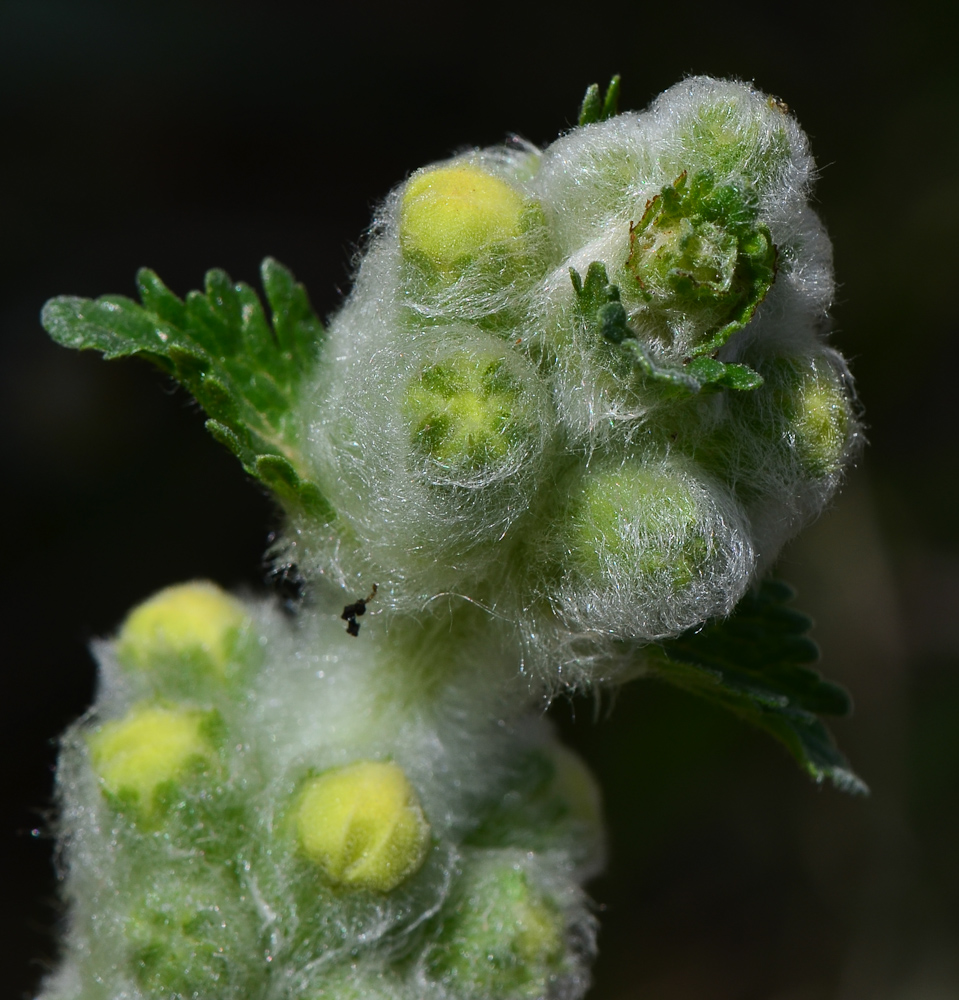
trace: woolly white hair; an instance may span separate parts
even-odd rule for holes
[[[322,996],[343,974],[342,993],[360,998],[450,995],[420,967],[406,983],[382,971],[443,909],[457,880],[493,863],[509,869],[521,862],[555,909],[571,945],[563,972],[579,996],[588,979],[585,963],[593,951],[594,925],[578,883],[603,863],[598,807],[588,816],[576,802],[595,793],[584,766],[559,746],[542,717],[526,715],[528,695],[516,697],[517,664],[497,645],[394,624],[388,635],[377,615],[365,624],[362,644],[346,634],[337,615],[316,613],[291,622],[268,603],[246,603],[255,673],[246,675],[242,699],[231,685],[209,686],[204,697],[170,701],[156,673],[119,666],[110,642],[97,644],[102,679],[97,706],[65,734],[57,780],[64,857],[70,868],[68,962],[46,985],[44,1000],[80,996],[144,998],[169,995],[170,978],[155,987],[136,969],[150,967],[149,948],[187,927],[179,974],[192,982],[217,983],[217,995],[241,1000],[262,974],[265,960],[280,997]],[[318,876],[297,849],[289,814],[306,777],[360,760],[391,760],[401,767],[418,797],[430,825],[430,850],[420,871],[390,893],[338,891]],[[175,801],[156,824],[104,796],[91,755],[91,738],[112,720],[121,719],[144,704],[205,710],[219,718],[217,758],[205,774],[185,779]],[[535,811],[527,820],[516,807],[503,846],[464,847],[483,816],[502,809],[528,761],[557,761],[543,817],[562,815],[564,795],[573,794],[567,818],[544,827]],[[433,701],[421,697],[439,675],[443,682]],[[88,992],[92,968],[101,981],[99,992]]]
[[[295,518],[289,551],[307,571],[319,572],[353,591],[380,582],[384,604],[403,613],[431,607],[438,594],[482,606],[519,629],[531,657],[528,667],[548,681],[558,665],[550,650],[580,648],[581,683],[611,649],[608,637],[640,643],[673,635],[729,610],[751,581],[774,560],[782,544],[828,503],[861,438],[849,374],[822,338],[833,289],[830,240],[807,199],[816,173],[805,136],[784,105],[747,84],[693,76],[660,95],[647,110],[573,129],[542,151],[521,142],[466,153],[420,172],[385,199],[348,303],[331,322],[329,348],[301,412],[315,473],[339,517],[321,529]],[[762,388],[676,396],[648,381],[627,351],[603,339],[587,319],[570,275],[600,262],[620,292],[629,323],[653,364],[682,370],[695,346],[695,325],[676,304],[662,314],[647,303],[628,268],[633,228],[663,190],[684,177],[707,176],[713,189],[733,192],[743,223],[767,234],[776,248],[771,287],[759,289],[751,315],[713,354],[719,361],[750,365],[768,380]],[[687,588],[653,584],[630,573],[630,561],[606,558],[605,578],[586,580],[561,549],[570,506],[562,499],[588,467],[610,468],[645,454],[652,469],[672,454],[700,514],[693,531],[711,554]],[[500,460],[473,468],[468,475],[419,451],[405,396],[424,369],[454,355],[498,358],[523,390],[515,397],[512,434]],[[404,253],[402,204],[408,183],[446,166],[480,171],[509,186],[530,210],[522,231],[485,258],[482,249],[456,273],[438,281]],[[802,416],[802,378],[832,387],[830,399]],[[829,460],[805,462],[798,420],[807,436],[819,428]],[[634,523],[612,548],[626,544],[638,553],[651,543]]]

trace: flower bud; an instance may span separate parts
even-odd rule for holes
[[[518,757],[514,765],[515,771],[509,790],[498,797],[469,838],[471,846],[566,852],[583,879],[601,870],[605,853],[605,842],[600,791],[595,779],[579,755],[552,739]]]
[[[509,365],[504,357],[484,352],[461,350],[425,368],[410,384],[406,392],[405,407],[414,447],[437,466],[461,477],[476,472],[495,473],[498,467],[508,464],[518,449],[528,458],[526,445],[541,437],[539,406],[531,405],[517,371]]]
[[[393,762],[362,761],[328,771],[308,780],[300,792],[294,815],[296,836],[302,852],[319,866],[331,881],[350,888],[389,892],[415,873],[425,860],[430,841],[430,830],[414,790],[400,767]]]
[[[848,453],[853,422],[849,401],[842,379],[827,365],[807,365],[789,365],[783,389],[783,401],[789,436],[805,471],[814,478],[823,479],[841,474]]]
[[[439,940],[427,958],[429,974],[458,996],[487,997],[541,996],[551,978],[562,967],[565,920],[559,908],[542,893],[532,887],[527,874],[519,863],[511,864],[496,851],[475,869],[466,874],[449,911],[444,916]]]
[[[725,486],[706,477],[697,466],[649,457],[644,461],[629,459],[617,468],[586,472],[568,513],[562,534],[569,572],[561,585],[557,607],[569,626],[622,638],[647,640],[676,634],[712,616],[728,613],[744,591],[754,566],[752,542],[741,508]]]
[[[785,105],[776,99],[740,88],[730,88],[724,93],[700,94],[700,101],[693,94],[689,109],[677,118],[676,127],[683,154],[695,162],[705,162],[721,174],[742,174],[755,183],[767,184],[784,170],[792,154],[791,144],[799,145],[798,154],[804,152]]]
[[[407,183],[400,207],[399,240],[405,257],[445,282],[454,281],[474,262],[522,255],[526,250],[524,237],[529,223],[527,217],[530,204],[506,182],[472,165],[463,163],[421,172]]]
[[[618,470],[586,476],[571,517],[574,532],[570,538],[570,553],[574,567],[588,577],[601,578],[607,575],[624,579],[663,577],[673,589],[682,589],[703,569],[708,548],[700,530],[700,518],[695,496],[682,479],[669,476],[660,470],[625,464]]]
[[[216,995],[227,997],[245,996],[254,991],[262,961],[257,914],[251,900],[242,894],[229,868],[196,865],[193,857],[168,862],[163,872],[152,873],[147,890],[135,896],[122,926],[130,953],[130,966],[143,997],[155,1000],[195,996],[200,984]]]
[[[130,801],[143,813],[148,814],[156,808],[159,791],[165,786],[181,780],[194,768],[212,763],[215,751],[210,732],[215,715],[209,712],[141,705],[133,709],[123,719],[106,722],[89,739],[93,765],[107,794],[123,802]]]
[[[205,581],[195,581],[162,590],[134,609],[122,625],[117,641],[117,656],[121,663],[132,668],[148,669],[176,660],[180,670],[225,676],[243,630],[249,626],[250,621],[242,604],[215,585]]]

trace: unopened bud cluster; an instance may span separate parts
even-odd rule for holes
[[[387,199],[349,301],[334,321],[314,389],[301,408],[315,474],[337,515],[329,525],[299,524],[290,550],[298,562],[357,589],[375,578],[384,602],[402,612],[423,612],[437,598],[476,602],[517,627],[533,664],[591,675],[611,642],[643,642],[671,636],[729,610],[781,547],[831,496],[860,438],[848,372],[822,338],[833,289],[829,242],[807,199],[814,172],[805,137],[781,103],[740,84],[692,78],[666,92],[643,114],[626,114],[573,130],[543,151],[522,142],[467,153],[417,172]]]

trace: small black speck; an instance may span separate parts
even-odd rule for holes
[[[359,624],[356,619],[366,613],[366,605],[376,594],[379,585],[374,583],[370,594],[364,599],[360,599],[353,603],[345,606],[341,615],[341,619],[348,622],[346,632],[355,638],[359,633]]]

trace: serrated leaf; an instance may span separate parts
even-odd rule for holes
[[[778,581],[766,581],[744,597],[729,618],[711,622],[699,630],[687,633],[659,645],[649,658],[657,675],[669,683],[728,708],[778,738],[815,780],[829,779],[842,790],[862,794],[868,791],[836,746],[818,714],[845,715],[852,709],[848,694],[837,685],[822,679],[818,672],[807,666],[818,659],[818,649],[807,634],[812,624],[807,617],[785,606],[792,597],[792,590]]]
[[[584,324],[598,341],[603,340],[628,353],[647,381],[673,392],[684,394],[694,394],[704,390],[726,388],[738,391],[752,390],[764,384],[762,376],[748,366],[722,362],[712,357],[702,356],[690,359],[681,368],[658,365],[629,324],[625,308],[621,303],[619,287],[609,282],[605,264],[595,260],[588,267],[585,281],[573,267],[569,272]]]
[[[602,95],[598,84],[594,83],[588,87],[582,102],[578,118],[578,125],[581,126],[605,120],[618,114],[618,104],[620,89],[620,75],[613,76],[607,88],[605,95]]]
[[[185,348],[175,344],[168,349],[168,357],[173,363],[178,381],[196,395],[205,374],[211,369],[212,361],[207,354],[196,349]]]
[[[305,365],[311,365],[315,359],[316,347],[323,339],[324,331],[310,305],[306,291],[302,284],[297,283],[290,271],[274,259],[267,257],[261,264],[261,276],[265,292],[272,311],[271,319],[277,342],[284,358],[288,359],[290,367],[295,370]]]
[[[216,440],[229,449],[241,462],[245,470],[249,472],[255,465],[257,456],[253,449],[246,444],[234,430],[217,420],[209,419],[205,423],[206,428]]]
[[[106,358],[139,355],[146,357],[170,374],[174,373],[174,367],[167,355],[171,332],[169,327],[137,312],[139,308],[132,300],[117,296],[107,297],[95,301],[69,296],[65,296],[48,302],[43,309],[42,322],[54,340],[63,345],[75,349],[94,348],[100,350]]]
[[[298,502],[310,513],[322,520],[331,520],[334,515],[333,510],[314,483],[303,481],[289,461],[278,455],[261,455],[256,459],[255,475],[266,485],[279,495]]]
[[[329,520],[333,515],[317,484],[311,481],[301,449],[294,409],[301,386],[312,370],[325,333],[303,288],[281,264],[268,258],[262,266],[264,285],[271,308],[270,322],[256,293],[247,285],[233,282],[222,269],[207,272],[204,292],[192,291],[182,301],[148,268],[137,273],[141,304],[123,296],[105,296],[95,300],[64,296],[45,304],[42,322],[56,342],[78,349],[95,348],[109,358],[137,355],[147,358],[183,384],[207,412],[209,432],[237,455],[246,470],[276,492],[285,503],[297,505]]]
[[[136,278],[139,295],[144,308],[172,325],[179,327],[184,326],[186,319],[186,305],[171,291],[163,283],[157,274],[148,268],[141,268],[138,272]]]

